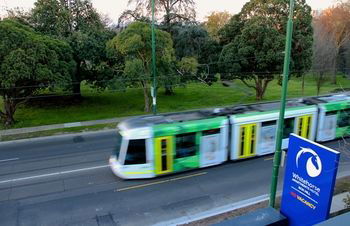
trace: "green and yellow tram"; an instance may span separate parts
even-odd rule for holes
[[[279,102],[263,103],[180,113],[165,114],[132,118],[119,123],[117,129],[118,143],[115,150],[109,161],[112,171],[118,176],[125,179],[150,178],[162,175],[211,166],[220,164],[228,160],[239,160],[273,153],[275,149],[277,122],[279,114]],[[291,100],[287,102],[282,146],[285,150],[288,146],[288,138],[290,133],[295,133],[310,140],[325,141],[336,139],[349,134],[350,124],[350,94],[339,94],[326,96]]]

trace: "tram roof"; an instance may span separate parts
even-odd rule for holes
[[[279,100],[274,102],[269,102],[252,104],[232,106],[233,107],[214,108],[185,112],[161,114],[154,116],[142,116],[129,119],[124,121],[119,124],[119,128],[123,128],[125,130],[134,129],[144,127],[151,127],[155,125],[162,124],[168,124],[188,121],[192,121],[224,116],[249,113],[256,112],[261,112],[277,110],[280,108],[280,104]],[[286,108],[306,107],[323,103],[338,101],[350,100],[349,92],[345,94],[339,94],[316,97],[305,98],[303,99],[294,99],[288,100],[286,104]]]
[[[350,94],[348,91],[347,93],[343,93],[339,94],[328,95],[316,97],[305,98],[305,102],[308,102],[308,104],[319,104],[330,103],[344,101],[349,101],[350,99]]]

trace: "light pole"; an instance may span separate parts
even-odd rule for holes
[[[288,20],[286,40],[285,53],[284,63],[283,76],[282,91],[280,111],[278,125],[276,145],[276,151],[274,157],[273,166],[273,170],[271,186],[269,206],[273,207],[275,206],[275,202],[277,186],[278,182],[279,169],[281,161],[281,154],[282,150],[281,149],[283,136],[284,118],[285,114],[286,100],[288,85],[288,81],[290,66],[291,48],[292,42],[293,22],[294,4],[294,0],[290,0],[289,16]]]
[[[157,100],[156,102],[157,95],[157,91],[156,86],[157,88],[156,73],[156,49],[155,30],[155,0],[152,0],[152,66],[153,84],[151,93],[152,99],[152,104],[153,114],[156,115],[157,113]]]

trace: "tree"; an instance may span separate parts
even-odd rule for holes
[[[162,22],[167,32],[171,32],[171,27],[175,22],[190,21],[195,21],[196,15],[195,8],[195,4],[194,0],[155,0],[155,8],[156,14],[162,16],[163,18]],[[152,9],[152,0],[128,0],[128,5],[135,5],[134,10],[126,10],[122,15],[119,20],[120,21],[127,19],[133,18],[135,20],[143,20],[143,21],[151,15]]]
[[[161,17],[162,19],[159,24],[159,28],[160,28],[173,35],[175,31],[174,28],[175,25],[181,25],[184,23],[194,22],[196,17],[195,4],[194,0],[155,0],[155,12],[157,17]],[[149,22],[152,20],[148,17],[150,16],[152,11],[152,0],[129,0],[127,4],[132,5],[136,7],[132,10],[126,10],[119,19],[119,24],[131,19],[135,21],[140,21]],[[174,94],[173,87],[174,83],[174,79],[169,78],[165,84],[165,94],[170,95]],[[170,77],[175,77],[177,76],[171,73]]]
[[[176,54],[177,59],[181,60],[184,58],[192,57],[196,59],[198,63],[198,68],[197,73],[193,76],[187,78],[191,80],[196,80],[205,81],[208,85],[215,80],[214,76],[217,71],[217,64],[221,50],[221,47],[218,42],[211,38],[206,30],[202,26],[198,25],[181,25],[173,27],[173,34],[174,46]]]
[[[232,17],[229,23],[219,32],[221,44],[226,44],[222,52],[220,61],[223,69],[228,71],[223,71],[223,75],[228,79],[239,79],[248,86],[256,89],[256,97],[258,100],[262,99],[268,85],[273,78],[272,74],[277,74],[281,73],[283,64],[283,54],[289,5],[288,1],[272,0],[252,0],[245,4],[240,13]],[[291,71],[295,74],[301,74],[310,69],[312,56],[312,36],[313,32],[311,24],[312,20],[311,13],[311,9],[305,2],[305,0],[296,0],[294,16],[294,29],[292,45],[292,52]],[[254,84],[246,82],[252,80]],[[231,61],[233,65],[228,65]]]
[[[173,28],[174,35],[173,33],[174,46],[176,53],[177,58],[180,60],[184,57],[195,57],[198,59],[201,54],[202,49],[205,44],[209,38],[208,32],[202,27],[197,25],[188,25],[182,26],[180,25]]]
[[[337,52],[333,38],[333,37],[330,33],[326,32],[325,28],[321,22],[316,18],[315,18],[313,23],[314,31],[313,59],[312,70],[315,75],[316,82],[317,86],[317,95],[319,95],[322,84],[326,81],[326,75],[332,73],[337,56]]]
[[[282,69],[283,55],[282,51],[284,44],[284,36],[280,34],[274,29],[265,24],[260,24],[260,21],[248,21],[245,25],[240,35],[236,37],[234,41],[224,47],[220,57],[220,67],[222,70],[222,78],[227,79],[239,79],[248,87],[255,89],[256,93],[256,99],[261,100],[265,93],[267,86],[274,78],[274,74]]]
[[[222,12],[213,12],[208,16],[206,17],[207,21],[205,21],[205,26],[208,32],[211,36],[211,37],[217,41],[219,41],[219,30],[223,28],[229,21],[231,17],[231,14],[230,14],[226,11]]]
[[[223,46],[228,44],[235,39],[236,36],[239,35],[242,28],[244,24],[244,21],[241,20],[240,15],[241,14],[236,14],[231,17],[228,23],[225,24],[223,28],[218,31],[218,35],[220,40],[220,44],[223,45]]]
[[[7,15],[4,17],[7,19],[15,20],[25,25],[26,25],[30,26],[30,21],[29,23],[30,18],[30,14],[29,12],[22,9],[23,8],[15,7],[17,8],[9,9],[7,11]]]
[[[321,15],[317,18],[319,22],[324,28],[325,32],[329,33],[332,37],[333,45],[336,51],[336,55],[338,56],[340,50],[346,43],[350,38],[350,5],[345,3],[341,3],[336,6],[325,10],[324,10]],[[337,58],[334,58],[333,69],[333,83],[336,84],[336,74]]]
[[[116,55],[121,54],[124,58],[125,62],[125,66],[123,70],[123,74],[128,80],[129,85],[141,85],[144,96],[144,111],[149,112],[151,108],[150,95],[150,81],[152,73],[151,66],[152,61],[151,52],[151,28],[148,24],[141,22],[135,22],[130,25],[123,31],[116,36],[107,46],[112,49],[108,51],[114,51]],[[156,55],[157,59],[158,83],[164,84],[167,75],[171,72],[173,63],[175,59],[172,39],[169,33],[156,29],[157,43]]]
[[[177,72],[180,74],[182,82],[186,82],[193,79],[193,77],[196,77],[198,70],[198,62],[196,58],[192,57],[184,57],[179,61],[177,63]]]
[[[18,105],[25,101],[42,88],[53,87],[70,82],[70,78],[75,66],[72,56],[72,51],[68,44],[62,41],[38,34],[29,27],[21,24],[15,21],[8,20],[0,21],[0,93],[4,102],[4,111],[0,110],[1,119],[7,127],[15,122],[14,115]]]
[[[104,62],[106,54],[105,51],[105,43],[115,35],[112,31],[109,30],[103,22],[101,17],[97,12],[90,1],[91,0],[38,0],[32,12],[31,22],[36,30],[45,34],[48,34],[66,40],[70,45],[73,50],[73,54],[76,65],[75,73],[72,78],[72,92],[79,98],[81,95],[80,85],[82,80],[87,80],[92,83],[97,84],[105,84],[93,79],[110,79],[108,78],[102,78],[94,73],[98,72],[100,64]]]

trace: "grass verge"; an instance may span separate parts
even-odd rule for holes
[[[143,110],[144,103],[142,89],[138,88],[130,88],[123,92],[108,91],[100,92],[93,90],[86,86],[82,86],[83,101],[78,103],[66,100],[62,96],[60,104],[42,101],[39,106],[29,104],[19,106],[15,116],[17,123],[11,128],[19,128],[53,124],[74,122],[103,119],[127,116],[139,115],[146,114]],[[166,96],[163,89],[159,89],[158,101],[158,111],[162,113],[188,110],[208,107],[233,105],[243,103],[251,103],[256,102],[255,97],[255,91],[244,86],[240,80],[234,82],[233,87],[225,87],[220,83],[215,83],[211,86],[199,83],[189,84],[185,87],[175,87],[175,95],[171,96]],[[288,98],[316,95],[316,83],[312,77],[308,76],[305,80],[305,89],[303,94],[301,88],[301,79],[293,78],[289,81]],[[350,88],[350,80],[339,75],[338,82],[336,85],[326,82],[321,89],[322,94],[328,93],[337,89]],[[264,101],[279,100],[280,98],[281,88],[276,79],[269,84]],[[0,99],[0,109],[4,107]],[[3,129],[0,124],[0,129]]]

